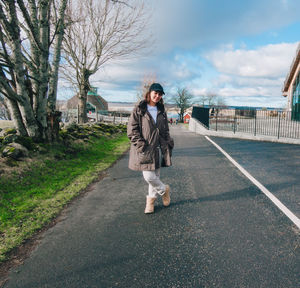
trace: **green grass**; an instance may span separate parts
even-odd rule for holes
[[[92,182],[98,177],[99,173],[107,168],[118,159],[129,146],[127,137],[123,134],[116,135],[118,136],[94,138],[91,143],[80,149],[74,149],[72,154],[67,154],[67,157],[62,157],[64,149],[63,145],[57,146],[51,149],[52,156],[33,165],[26,173],[13,175],[7,178],[1,176],[0,183],[0,262],[6,259],[7,253],[27,239],[53,219],[71,199],[77,195]]]

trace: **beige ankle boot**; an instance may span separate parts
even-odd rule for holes
[[[162,196],[163,205],[165,206],[169,206],[170,204],[170,186],[168,185],[164,185],[166,186],[165,191],[165,192]]]
[[[147,196],[146,201],[145,214],[153,213],[154,211],[154,205],[156,198],[154,197]]]

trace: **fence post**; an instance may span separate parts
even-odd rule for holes
[[[234,135],[236,131],[236,121],[237,119],[235,115],[234,120]]]
[[[254,132],[254,136],[256,136],[256,126],[257,122],[256,121],[257,117],[256,116],[256,112],[255,114],[255,118],[254,116],[255,123]]]
[[[278,126],[278,140],[280,136],[280,117],[281,119],[280,115],[280,111],[278,111],[278,119],[279,117]]]

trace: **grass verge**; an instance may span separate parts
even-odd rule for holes
[[[110,137],[105,136],[92,138],[89,144],[81,145],[66,157],[59,159],[63,148],[62,145],[54,147],[52,151],[53,157],[44,157],[43,161],[34,162],[26,173],[10,175],[9,177],[1,177],[0,182],[0,263],[6,260],[8,252],[19,245],[25,240],[30,238],[33,234],[51,221],[63,208],[70,200],[76,196],[92,182],[98,177],[100,172],[106,169],[110,166],[128,149],[129,145],[127,136],[123,134],[117,134]]]

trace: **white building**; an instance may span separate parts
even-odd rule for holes
[[[294,58],[289,71],[286,78],[282,91],[284,97],[287,97],[288,101],[288,111],[289,111],[293,112],[291,116],[293,120],[300,120],[300,42],[297,48],[297,49],[295,58]]]

